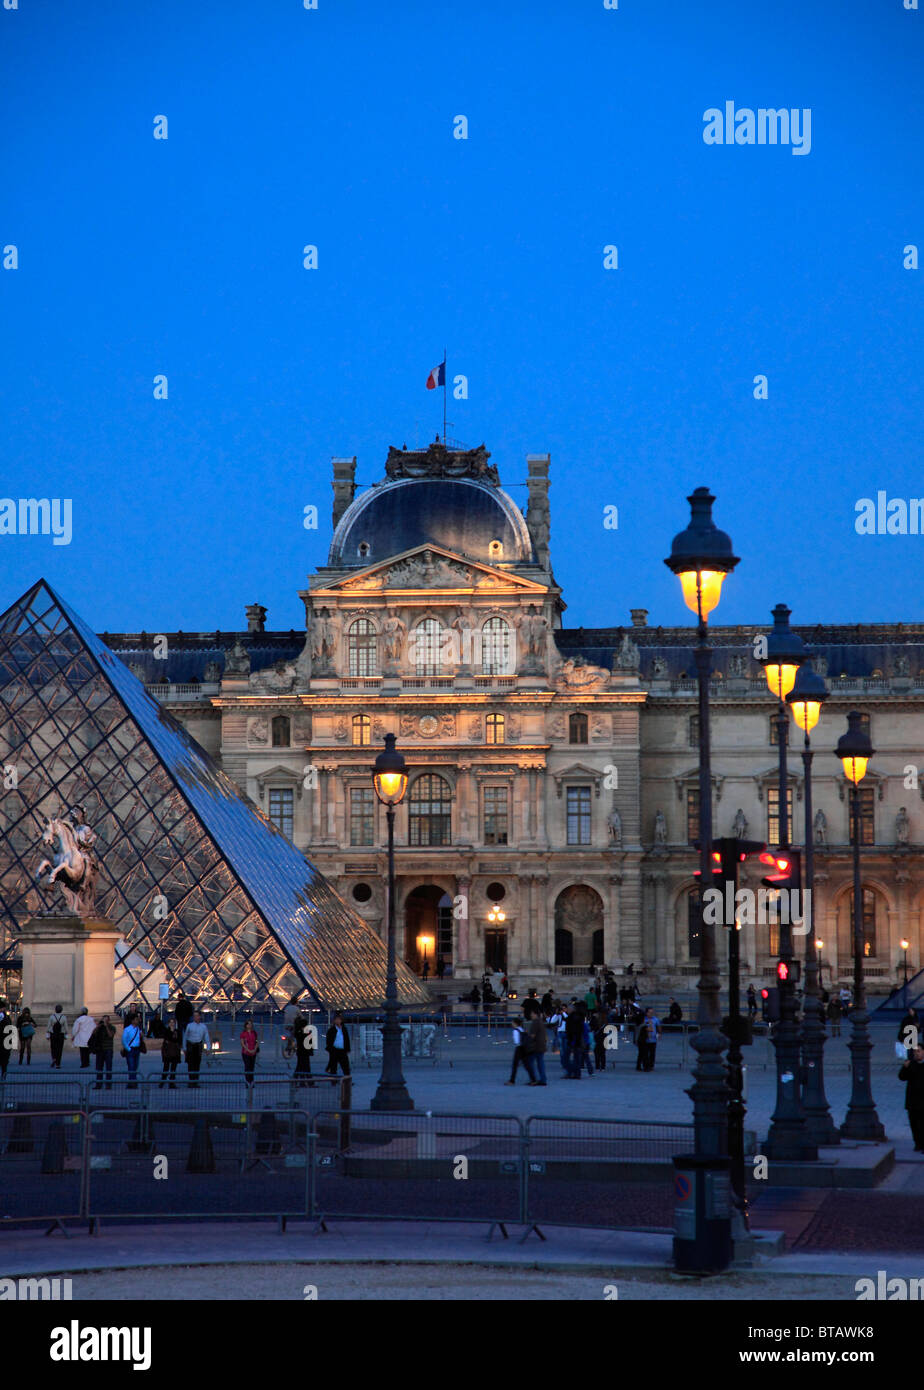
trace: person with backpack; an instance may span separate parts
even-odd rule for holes
[[[122,1039],[122,1054],[126,1059],[128,1070],[128,1089],[137,1089],[137,1077],[141,1053],[146,1050],[138,1014],[130,1013],[124,1025]]]
[[[106,1074],[106,1089],[112,1089],[112,1073],[115,1026],[109,1022],[109,1015],[103,1015],[90,1038],[88,1046],[90,1053],[96,1058],[96,1081],[93,1089],[102,1089],[104,1069]]]
[[[20,1014],[18,1019],[19,1047],[19,1065],[23,1064],[24,1056],[27,1065],[31,1065],[32,1040],[36,1031],[36,1024],[29,1008],[25,1007]]]
[[[258,1053],[260,1049],[258,1037],[251,1017],[248,1016],[240,1035],[241,1052],[246,1084],[251,1087],[254,1083],[254,1071]]]
[[[52,1061],[51,1065],[52,1069],[60,1069],[64,1046],[68,1033],[68,1023],[61,1004],[57,1004],[53,1013],[50,1015],[46,1032],[46,1037],[49,1041]]]

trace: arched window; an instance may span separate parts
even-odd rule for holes
[[[377,659],[376,634],[374,626],[369,619],[360,618],[350,626],[348,636],[349,676],[375,676],[377,672]]]
[[[288,747],[290,744],[290,721],[288,717],[280,715],[272,718],[272,747]]]
[[[371,718],[366,715],[359,714],[352,717],[352,742],[354,746],[365,746],[371,743]]]
[[[481,661],[483,675],[498,675],[511,674],[510,628],[507,622],[499,617],[492,617],[485,622],[482,629],[482,638]]]
[[[417,676],[438,676],[441,672],[441,660],[442,628],[440,622],[434,618],[425,618],[413,630],[414,651],[413,656]]]
[[[423,774],[417,778],[410,789],[409,802],[409,845],[430,846],[447,845],[451,843],[451,789],[446,780],[437,774]]]
[[[581,712],[570,714],[568,723],[570,744],[586,744],[588,740],[588,718],[586,714]]]
[[[490,744],[497,744],[505,742],[505,715],[497,713],[487,714],[486,723],[486,742]]]

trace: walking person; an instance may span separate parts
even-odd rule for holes
[[[193,1015],[193,1021],[187,1025],[184,1032],[185,1056],[188,1072],[188,1088],[198,1088],[202,1060],[204,1049],[210,1045],[209,1033],[202,1019],[200,1010],[196,1010]]]
[[[60,1069],[64,1045],[68,1032],[68,1023],[61,1004],[57,1004],[49,1019],[45,1037],[49,1040],[52,1061],[51,1065],[52,1069]]]
[[[241,1052],[245,1078],[245,1083],[249,1086],[254,1085],[254,1071],[258,1053],[260,1049],[259,1040],[251,1017],[247,1016],[240,1035]]]
[[[566,1013],[565,1030],[566,1052],[566,1079],[580,1079],[583,1063],[584,1019],[576,1004],[568,1006]]]
[[[826,1013],[827,1020],[830,1026],[831,1037],[840,1037],[841,1033],[841,1029],[842,1009],[840,999],[832,996],[827,1004]]]
[[[753,1020],[756,1015],[758,1007],[757,1002],[757,997],[754,985],[751,983],[748,988],[746,997],[747,999],[747,1008],[749,1014]]]
[[[526,1039],[524,1044],[526,1061],[531,1077],[530,1085],[547,1086],[545,1063],[545,1054],[548,1046],[546,1025],[538,1001],[534,999],[528,1013],[524,1004],[524,1015],[526,1019]]]
[[[174,1018],[176,1024],[181,1050],[184,1044],[185,1032],[193,1017],[193,1006],[181,988],[178,992],[177,1000],[174,1011]]]
[[[310,1021],[300,1012],[293,1023],[293,1031],[296,1047],[296,1062],[295,1075],[300,1078],[299,1085],[303,1086],[312,1084],[303,1079],[311,1075],[311,1056],[314,1050]]]
[[[139,1064],[142,1051],[146,1050],[138,1014],[130,1013],[123,1027],[121,1054],[126,1058],[128,1073],[128,1089],[136,1089]]]
[[[916,1047],[922,1040],[920,1019],[915,1007],[909,1007],[901,1021],[897,1032],[896,1053],[903,1060],[908,1049]],[[899,1045],[903,1050],[899,1055]]]
[[[328,1054],[328,1063],[325,1070],[327,1074],[336,1075],[338,1066],[345,1077],[350,1075],[350,1058],[351,1044],[349,1032],[344,1022],[343,1015],[339,1012],[333,1016],[332,1025],[327,1031],[325,1041],[325,1047]]]
[[[659,1019],[655,1016],[652,1008],[648,1008],[638,1030],[638,1057],[637,1070],[650,1071],[654,1070],[656,1047],[661,1035],[661,1024]]]
[[[605,1031],[607,1024],[605,1011],[601,1009],[594,1014],[591,1023],[594,1046],[594,1063],[597,1071],[605,1071],[607,1062],[605,1046]]]
[[[32,1041],[36,1031],[36,1025],[30,1009],[26,1006],[20,1014],[18,1019],[19,1047],[19,1065],[23,1064],[24,1058],[27,1065],[31,1064]]]
[[[108,1015],[103,1015],[93,1032],[88,1044],[91,1055],[95,1057],[96,1065],[96,1081],[93,1089],[102,1089],[104,1070],[106,1075],[106,1089],[112,1089],[113,1052],[114,1048],[115,1027],[110,1021]]]
[[[924,1152],[924,1046],[918,1045],[909,1050],[907,1059],[897,1075],[906,1084],[905,1105],[913,1139],[915,1152]]]
[[[524,1048],[526,1033],[522,1016],[518,1016],[513,1022],[512,1037],[514,1048],[510,1078],[503,1084],[508,1085],[515,1085],[518,1069],[522,1065],[527,1077],[527,1083],[532,1079]]]
[[[96,1023],[85,1006],[76,1019],[72,1030],[71,1039],[72,1046],[79,1049],[80,1057],[80,1069],[88,1069],[90,1065],[89,1041],[96,1027]]]
[[[445,960],[442,954],[438,954],[436,961],[436,970],[437,978],[441,980],[444,978],[445,972]]]
[[[162,1042],[161,1056],[162,1066],[162,1075],[158,1088],[163,1088],[166,1083],[170,1089],[176,1089],[176,1077],[177,1067],[183,1056],[175,1020],[171,1018],[168,1023]]]

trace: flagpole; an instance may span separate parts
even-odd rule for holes
[[[445,447],[446,441],[447,389],[446,351],[444,346],[444,352],[443,373],[444,379],[443,383],[444,391],[443,424],[443,443]]]

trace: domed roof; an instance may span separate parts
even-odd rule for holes
[[[386,467],[390,480],[372,487],[352,502],[341,518],[334,533],[327,565],[333,568],[364,567],[430,542],[472,559],[493,563],[535,564],[531,540],[523,516],[511,498],[500,488],[495,470],[486,464],[488,456],[483,449],[463,452],[446,450],[442,445],[433,445],[425,452],[391,450]]]

